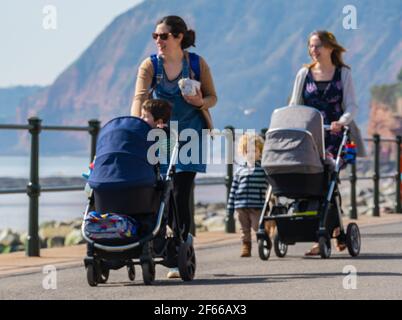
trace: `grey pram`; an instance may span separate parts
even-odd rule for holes
[[[259,228],[257,235],[260,259],[268,260],[272,246],[272,242],[264,227],[266,221],[275,221],[277,228],[274,238],[274,248],[277,256],[282,257],[286,255],[288,245],[292,245],[298,242],[319,242],[321,258],[330,258],[331,250],[331,237],[335,228],[340,227],[340,235],[336,237],[340,242],[345,243],[351,256],[357,256],[360,251],[360,235],[358,226],[354,223],[349,223],[346,233],[342,223],[341,212],[341,200],[338,188],[340,170],[344,148],[348,139],[349,127],[344,127],[342,140],[335,163],[326,161],[324,135],[326,127],[323,123],[322,114],[316,109],[304,106],[289,106],[277,109],[273,113],[269,129],[266,133],[266,138],[263,152],[262,165],[267,174],[270,186],[267,193],[265,205],[262,211]],[[292,201],[286,204],[277,203],[270,206],[271,196],[284,197]]]

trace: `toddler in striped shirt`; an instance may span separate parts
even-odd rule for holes
[[[264,205],[266,193],[268,185],[266,175],[260,163],[264,141],[259,135],[247,133],[241,136],[238,146],[238,153],[246,159],[246,163],[238,168],[234,175],[230,193],[227,205],[227,215],[233,215],[236,211],[240,223],[241,241],[242,239],[241,257],[251,257],[251,228],[256,232],[258,230],[260,214]]]

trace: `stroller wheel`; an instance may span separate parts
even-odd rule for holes
[[[141,264],[144,284],[146,285],[150,285],[154,282],[155,278],[155,265],[153,261],[148,261]]]
[[[135,279],[135,268],[133,264],[131,264],[127,266],[128,277],[130,281],[134,281]]]
[[[193,280],[195,274],[196,266],[196,258],[194,249],[193,245],[186,242],[184,242],[180,244],[178,256],[178,265],[180,276],[183,281],[189,281]]]
[[[269,237],[266,238],[268,239],[258,239],[258,251],[260,259],[265,261],[269,259],[272,246],[272,243]]]
[[[98,285],[98,276],[96,270],[96,269],[93,264],[89,264],[86,269],[87,273],[87,280],[88,284],[92,287],[94,287]]]
[[[361,241],[360,232],[358,226],[354,223],[350,223],[347,228],[346,237],[346,243],[349,253],[352,257],[358,256],[360,252],[361,245]]]
[[[276,231],[274,238],[274,250],[277,257],[282,258],[286,256],[288,248],[288,245],[282,242],[279,237],[279,235]]]
[[[331,253],[331,243],[329,238],[322,236],[320,237],[319,238],[319,244],[320,254],[321,258],[326,259],[330,257]]]

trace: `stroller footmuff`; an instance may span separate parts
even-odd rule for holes
[[[163,179],[159,174],[158,168],[147,161],[147,153],[152,143],[147,141],[147,136],[151,128],[147,123],[137,117],[119,117],[108,122],[100,132],[97,143],[95,164],[88,180],[91,190],[82,226],[82,234],[87,243],[87,256],[84,260],[89,285],[95,286],[108,280],[110,270],[116,270],[126,266],[128,276],[131,281],[135,281],[135,265],[141,265],[144,284],[152,284],[155,279],[155,264],[161,264],[167,267],[178,267],[183,281],[189,281],[194,278],[196,265],[193,243],[184,242],[174,199],[172,178],[175,172],[174,164],[176,160],[178,148],[177,140],[170,161],[167,175]],[[168,237],[166,230],[169,222],[174,233]]]
[[[353,223],[349,224],[346,233],[342,223],[342,211],[338,187],[340,170],[344,148],[348,139],[348,128],[345,126],[342,142],[336,160],[334,168],[329,165],[325,158],[325,152],[324,127],[321,113],[314,108],[303,106],[290,106],[274,110],[263,150],[262,166],[266,172],[270,186],[260,220],[259,230],[257,234],[260,258],[266,261],[269,257],[270,251],[273,245],[278,257],[284,257],[287,252],[288,245],[293,245],[298,242],[318,242],[320,247],[320,254],[322,258],[328,258],[331,253],[331,239],[336,228],[340,228],[340,234],[336,236],[337,240],[347,245],[349,252],[352,256],[357,256],[360,251],[360,234],[357,225]],[[266,221],[275,221],[276,227],[276,232],[273,240],[274,244],[263,228]],[[270,207],[269,203],[272,195],[279,199],[286,198],[287,202],[280,202]]]

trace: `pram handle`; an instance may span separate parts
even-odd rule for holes
[[[331,125],[323,125],[324,130],[326,131],[330,131],[331,129]],[[343,126],[343,130],[348,131],[349,131],[349,126],[345,125]]]

